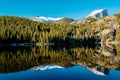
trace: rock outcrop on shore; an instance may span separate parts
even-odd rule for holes
[[[103,30],[100,34],[101,34],[101,43],[103,43],[108,42],[108,43],[115,40],[116,32],[116,30],[114,29],[107,29]]]

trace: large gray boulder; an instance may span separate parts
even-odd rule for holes
[[[105,56],[116,56],[117,54],[115,45],[109,44],[103,44],[105,45],[101,45],[101,54],[103,54]]]
[[[116,32],[116,30],[114,29],[107,29],[103,30],[100,34],[101,38],[101,43],[107,43],[115,40]]]

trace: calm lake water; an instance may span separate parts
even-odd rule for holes
[[[117,46],[113,45],[106,45],[108,46],[104,46],[100,47],[99,46],[89,47],[85,46],[83,47],[79,46],[75,47],[53,47],[49,46],[37,47],[0,47],[0,80],[120,80],[120,48],[117,44]]]

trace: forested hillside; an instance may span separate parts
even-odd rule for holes
[[[98,19],[88,18],[89,19],[79,20],[81,21],[74,23],[76,22],[67,23],[67,24],[63,22],[47,23],[38,22],[30,20],[31,19],[17,17],[3,16],[0,17],[0,43],[34,43],[45,43],[64,44],[78,44],[82,42],[94,42],[96,40],[100,40],[100,36],[98,35],[101,31],[105,29],[114,28],[113,25],[108,25],[111,20],[111,22],[115,20],[116,20],[115,23],[118,26],[120,25],[120,14],[117,14],[113,16],[116,18],[106,17]],[[116,40],[120,41],[120,31],[119,27],[117,27],[116,28]]]
[[[48,42],[57,43],[65,43],[72,40],[72,39],[76,39],[76,40],[78,39],[83,40],[83,39],[87,40],[89,38],[93,38],[94,34],[93,36],[93,31],[88,31],[87,28],[82,25],[66,25],[63,23],[46,23],[36,22],[25,18],[13,17],[5,16],[1,16],[0,19],[0,43],[15,43],[13,42],[20,43],[22,42],[27,43],[37,42],[40,43],[50,43]]]

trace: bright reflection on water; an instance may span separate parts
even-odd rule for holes
[[[1,47],[0,50],[0,80],[120,80],[120,75],[119,77],[120,71],[120,50],[119,46],[111,45],[104,46],[98,47],[58,47],[60,48],[54,47],[10,47]]]
[[[1,74],[0,76],[0,80],[120,80],[120,75],[119,77],[120,71],[118,71],[110,70],[110,74],[106,76],[97,75],[93,73],[84,67],[79,66],[75,66],[73,67],[62,69],[56,69],[41,71],[37,71],[29,70],[13,73],[5,74]]]

